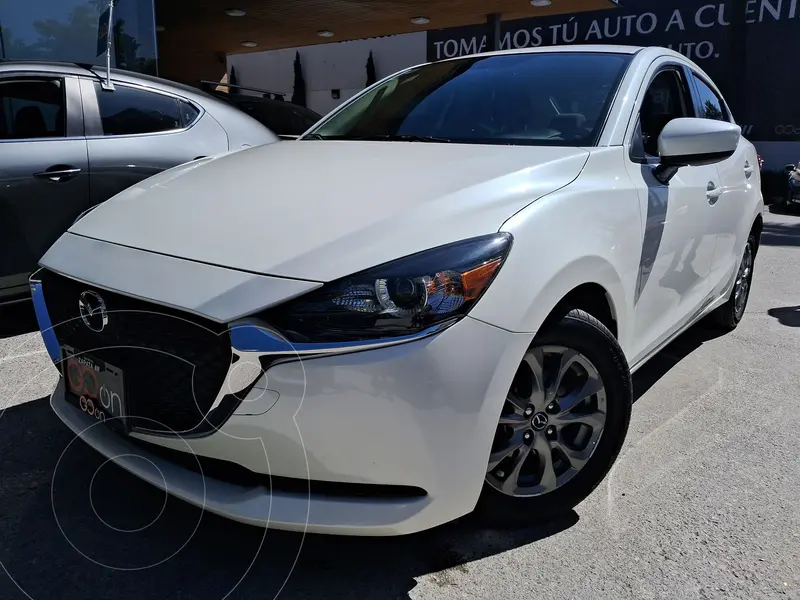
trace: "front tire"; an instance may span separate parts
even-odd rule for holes
[[[610,331],[592,316],[581,310],[572,310],[563,318],[536,337],[523,359],[508,395],[498,424],[487,468],[483,492],[476,508],[476,515],[489,525],[520,525],[566,513],[588,496],[603,480],[618,456],[627,432],[631,413],[632,391],[630,371],[621,348]]]

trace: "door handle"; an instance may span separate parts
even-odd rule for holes
[[[754,167],[749,164],[751,163],[747,162],[746,162],[744,166],[744,169],[745,177],[749,179],[754,171]]]
[[[713,182],[709,182],[707,186],[707,198],[710,204],[715,204],[723,192],[723,188],[721,186],[719,187]]]
[[[74,178],[81,172],[81,169],[67,166],[58,166],[56,167],[52,167],[42,172],[34,173],[33,176],[42,179],[47,179],[54,182],[64,182]]]

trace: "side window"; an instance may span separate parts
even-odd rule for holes
[[[14,140],[65,137],[65,110],[64,87],[62,79],[23,78],[19,79],[0,81],[0,139]]]
[[[182,126],[185,128],[193,124],[197,119],[200,114],[200,110],[192,104],[180,99],[179,104],[181,110]]]
[[[120,85],[112,92],[103,91],[97,82],[95,86],[104,135],[109,136],[142,134],[169,131],[182,128],[182,113],[177,99],[158,93]]]
[[[724,121],[730,120],[724,103],[718,95],[701,79],[695,75],[692,75],[698,92],[699,99],[698,116],[703,118]]]
[[[651,156],[658,156],[658,138],[661,132],[668,122],[675,118],[687,117],[693,114],[689,107],[691,100],[687,84],[680,71],[672,69],[667,69],[657,74],[646,91],[640,110],[639,121],[632,151],[636,158],[643,158],[642,153]]]

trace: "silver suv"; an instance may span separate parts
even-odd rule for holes
[[[46,250],[83,212],[153,174],[197,158],[278,141],[277,137],[259,122],[233,106],[195,88],[144,75],[112,69],[113,91],[104,89],[105,71],[100,68],[67,63],[0,60],[0,304],[29,298],[28,277]]]

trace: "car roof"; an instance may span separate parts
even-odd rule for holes
[[[33,69],[40,72],[65,75],[87,76],[92,75],[99,79],[104,79],[106,75],[106,70],[104,66],[80,63],[38,60],[20,60],[0,59],[0,72]],[[119,69],[110,69],[112,81],[122,83],[133,83],[172,93],[209,100],[219,101],[215,96],[197,88],[184,84],[140,73]]]
[[[547,46],[532,48],[524,48],[478,53],[446,59],[444,60],[459,60],[467,58],[542,53],[592,53],[636,55],[641,53],[645,54],[664,55],[686,59],[684,55],[665,47],[653,46],[646,47],[642,46],[599,44],[577,44],[573,45]]]

